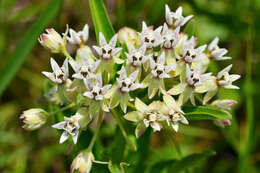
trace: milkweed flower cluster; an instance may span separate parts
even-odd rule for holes
[[[46,29],[47,33],[40,36],[39,41],[44,47],[54,53],[62,53],[66,57],[61,66],[54,59],[50,57],[51,72],[42,72],[54,85],[47,95],[50,100],[65,106],[74,106],[78,108],[74,115],[64,117],[64,121],[52,125],[53,128],[64,131],[59,139],[61,144],[71,137],[76,145],[81,131],[86,129],[89,123],[98,115],[101,124],[103,112],[120,112],[116,107],[122,110],[124,118],[136,124],[135,134],[138,139],[150,126],[156,132],[168,126],[178,133],[179,123],[189,125],[189,123],[181,106],[188,104],[197,105],[211,105],[224,111],[229,110],[236,101],[232,100],[214,100],[220,88],[233,89],[240,89],[232,83],[241,77],[235,74],[230,74],[231,64],[214,76],[208,69],[210,61],[219,61],[231,59],[231,57],[226,56],[227,50],[218,46],[219,39],[217,37],[208,45],[198,45],[198,40],[194,36],[190,37],[182,31],[182,27],[194,16],[183,17],[181,6],[174,12],[166,4],[165,11],[166,22],[162,26],[154,27],[142,22],[142,30],[138,32],[130,28],[123,28],[109,40],[100,32],[98,45],[90,47],[87,43],[89,36],[89,28],[86,24],[81,32],[69,28],[62,36],[53,29]],[[33,130],[43,125],[52,113],[48,113],[41,109],[32,109],[24,112],[22,116],[26,129]],[[74,160],[71,167],[71,171],[89,172],[95,157],[91,154],[92,145],[86,150],[81,152]],[[77,52],[74,58],[68,53],[66,47],[67,43],[77,46]],[[230,125],[230,120],[216,120],[215,123],[220,126]],[[119,45],[127,46],[128,51],[124,51]],[[69,71],[69,65],[74,71]]]

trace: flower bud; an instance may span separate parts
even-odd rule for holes
[[[215,125],[222,128],[226,127],[231,125],[231,121],[229,120],[214,120]]]
[[[48,113],[42,109],[38,108],[33,108],[28,110],[27,110],[23,112],[23,114],[19,117],[24,120],[22,121],[25,123],[23,127],[24,128],[28,130],[35,130],[39,128],[44,124],[46,123],[47,119]]]
[[[121,43],[126,43],[129,49],[129,44],[132,43],[134,45],[136,45],[138,40],[138,36],[137,32],[133,29],[128,27],[124,27],[120,29],[118,33],[118,41]]]
[[[38,40],[42,46],[43,46],[51,51],[51,52],[56,53],[60,53],[65,46],[65,41],[61,36],[60,34],[56,32],[53,28],[49,28],[51,29],[46,29],[47,34],[45,33],[41,34],[39,39]]]
[[[237,104],[237,101],[233,100],[224,99],[222,100],[217,100],[212,103],[212,105],[217,107],[221,109],[223,109],[230,110],[232,105]]]
[[[87,151],[82,151],[84,152],[80,152],[73,161],[71,167],[71,173],[72,173],[76,170],[77,170],[81,173],[89,173],[91,169],[92,165],[92,161],[94,160],[94,157],[92,153]]]

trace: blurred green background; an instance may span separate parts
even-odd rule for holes
[[[229,49],[229,55],[234,59],[219,63],[209,68],[215,73],[228,64],[233,63],[232,72],[242,76],[238,83],[240,90],[220,91],[220,98],[236,99],[239,103],[234,107],[232,126],[222,129],[215,126],[209,121],[191,122],[189,127],[181,127],[179,133],[164,131],[160,133],[154,133],[150,141],[150,146],[139,141],[143,146],[139,148],[138,153],[130,153],[131,157],[126,162],[131,163],[131,160],[139,160],[136,171],[129,167],[134,172],[165,172],[162,164],[171,164],[170,160],[180,157],[174,144],[178,143],[183,156],[193,153],[198,153],[210,149],[217,152],[214,156],[195,162],[188,160],[193,167],[190,172],[209,172],[215,173],[230,172],[260,172],[260,152],[259,147],[260,139],[258,99],[260,95],[260,66],[259,62],[260,44],[260,0],[105,0],[105,4],[115,31],[125,26],[131,27],[140,31],[143,19],[147,24],[158,26],[163,24],[165,11],[164,5],[168,4],[173,11],[179,6],[183,6],[184,15],[192,14],[196,16],[182,29],[191,35],[198,37],[200,44],[207,44],[217,35],[220,39],[220,46]],[[28,132],[21,128],[22,124],[19,117],[23,110],[33,107],[37,107],[43,103],[43,91],[46,80],[40,72],[49,69],[49,59],[51,54],[36,42],[23,63],[1,96],[0,101],[0,172],[5,173],[58,173],[69,172],[70,163],[77,152],[86,147],[89,140],[92,135],[91,131],[87,131],[81,135],[80,141],[77,146],[72,146],[68,143],[59,145],[58,140],[60,133],[46,125],[38,131]],[[0,79],[9,60],[22,38],[32,25],[43,12],[51,1],[33,0],[0,0]],[[55,5],[58,11],[45,27],[53,27],[60,32],[64,32],[67,24],[76,30],[80,30],[86,22],[90,27],[90,38],[87,45],[95,44],[95,35],[88,0],[65,0]],[[111,153],[121,151],[114,142],[123,140],[113,124],[107,123],[102,126],[100,137],[95,149],[95,155],[98,159],[105,160]],[[108,172],[106,166],[95,165],[92,172]],[[61,62],[63,58],[59,55],[51,55]],[[20,54],[16,54],[13,62],[19,59]],[[104,149],[109,150],[104,157]],[[70,49],[72,55],[76,50]]]

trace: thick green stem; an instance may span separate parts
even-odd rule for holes
[[[63,52],[64,56],[70,60],[74,60],[70,55],[67,50],[65,46],[62,48],[62,54]]]
[[[99,132],[99,128],[100,129],[103,117],[103,111],[100,111],[98,118],[95,132],[93,137],[92,138],[90,143],[87,149],[88,151],[92,151],[94,144],[96,140],[97,136]]]

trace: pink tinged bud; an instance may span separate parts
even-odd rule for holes
[[[33,108],[28,110],[27,110],[23,112],[23,113],[20,117],[20,119],[23,119],[24,126],[22,127],[28,130],[35,130],[39,128],[44,124],[46,123],[48,115],[48,113],[42,109],[38,108]]]
[[[223,124],[226,126],[230,126],[231,124],[230,120],[223,120]]]

